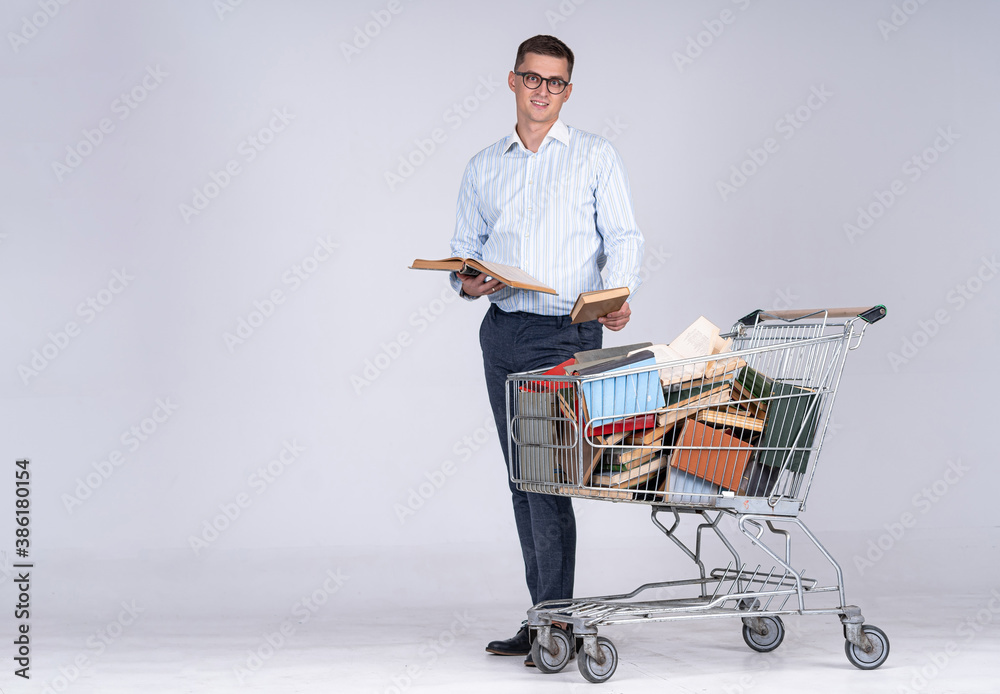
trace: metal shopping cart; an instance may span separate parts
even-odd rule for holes
[[[848,352],[860,346],[866,327],[887,314],[882,307],[807,311],[756,311],[739,320],[728,335],[727,351],[704,357],[666,361],[641,351],[593,368],[557,375],[551,371],[511,374],[506,384],[510,478],[525,491],[650,505],[652,522],[694,563],[698,574],[690,579],[649,583],[625,594],[538,603],[528,613],[534,664],[544,673],[560,672],[575,653],[581,673],[591,682],[604,682],[614,674],[619,659],[615,645],[597,631],[604,626],[696,618],[739,617],[747,646],[762,653],[777,649],[785,635],[781,614],[838,615],[843,625],[847,659],[860,669],[877,669],[889,655],[889,642],[883,630],[865,623],[859,608],[846,602],[841,567],[797,516],[804,510]],[[792,553],[793,538],[830,565],[824,570],[836,578],[829,584],[807,576]],[[706,570],[704,534],[728,558],[728,566]],[[677,536],[683,517],[698,520],[693,544]],[[763,563],[745,562],[738,544]]]

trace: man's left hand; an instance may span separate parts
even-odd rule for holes
[[[600,318],[597,320],[606,327],[613,331],[620,331],[629,321],[631,313],[628,302],[625,302],[622,307],[617,311]]]

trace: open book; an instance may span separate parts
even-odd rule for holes
[[[410,267],[412,269],[439,270],[450,271],[468,275],[477,275],[483,273],[501,281],[506,285],[517,288],[551,294],[558,294],[555,290],[543,284],[519,268],[498,263],[475,259],[453,257],[448,259],[438,260],[431,260],[415,259]]]
[[[744,363],[741,359],[723,356],[731,349],[732,341],[721,338],[719,328],[702,316],[667,345],[659,344],[648,348],[655,356],[657,363],[665,363],[703,356],[721,355],[719,359],[681,366],[663,367],[660,371],[661,381],[664,387],[698,378],[711,379],[735,369]]]

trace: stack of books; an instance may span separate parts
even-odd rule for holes
[[[562,373],[576,377],[554,391],[558,417],[579,424],[582,466],[576,457],[562,467],[558,479],[572,486],[560,491],[616,499],[662,498],[672,503],[710,503],[723,490],[754,496],[767,494],[783,472],[796,474],[804,471],[819,419],[818,392],[793,384],[776,382],[729,352],[730,342],[719,338],[719,329],[702,317],[668,345],[638,344],[580,353],[549,372],[554,375]]]

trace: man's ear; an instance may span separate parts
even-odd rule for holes
[[[564,102],[569,100],[570,95],[572,92],[573,86],[570,82],[570,84],[568,84],[563,94],[564,98]]]
[[[516,76],[512,70],[508,77],[508,85],[511,91],[514,92],[516,84],[515,79],[516,81]]]

